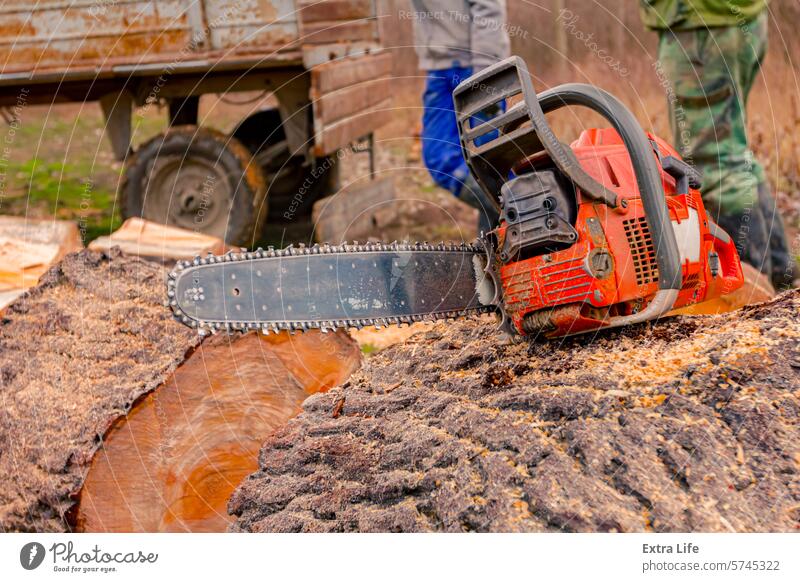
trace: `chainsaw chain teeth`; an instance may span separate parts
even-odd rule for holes
[[[289,246],[283,249],[276,249],[271,246],[266,249],[260,248],[253,251],[231,251],[223,255],[214,255],[210,253],[205,257],[198,256],[191,260],[178,261],[167,277],[167,301],[175,319],[183,324],[197,329],[201,335],[220,332],[231,334],[258,331],[263,333],[288,331],[292,334],[317,329],[324,333],[338,329],[360,329],[371,326],[379,329],[391,325],[410,325],[417,322],[456,319],[494,312],[496,308],[492,306],[483,306],[465,310],[407,316],[397,316],[363,319],[343,319],[326,321],[242,322],[209,322],[191,318],[178,307],[175,290],[178,277],[182,271],[193,267],[226,262],[240,262],[258,259],[318,254],[338,254],[400,251],[426,252],[457,252],[471,254],[486,253],[486,243],[479,240],[474,244],[464,242],[456,244],[442,242],[438,244],[401,242],[385,243],[374,242],[360,243],[356,241],[340,245],[322,244]]]

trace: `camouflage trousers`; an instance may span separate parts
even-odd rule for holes
[[[775,211],[775,205],[762,167],[749,149],[746,126],[746,108],[747,100],[767,49],[767,21],[766,12],[754,20],[740,26],[661,32],[656,69],[667,91],[670,108],[670,121],[676,148],[686,161],[694,165],[703,175],[702,197],[710,216],[733,236],[742,259],[771,277],[776,284],[782,286],[794,279],[793,260],[789,255],[781,218]]]

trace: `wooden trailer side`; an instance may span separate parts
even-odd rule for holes
[[[0,79],[27,78],[35,81],[39,76],[56,73],[72,78],[84,76],[101,76],[111,73],[122,75],[135,73],[138,67],[158,63],[178,65],[195,59],[225,61],[257,52],[262,59],[280,60],[297,49],[298,31],[295,0],[79,0],[70,2],[27,3],[17,2],[0,5],[0,60],[2,71]]]

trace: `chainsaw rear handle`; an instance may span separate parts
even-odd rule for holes
[[[664,171],[675,179],[676,185],[676,193],[681,194],[688,195],[689,188],[700,189],[702,185],[702,178],[699,172],[687,163],[680,159],[671,155],[661,157],[659,152],[661,164]]]

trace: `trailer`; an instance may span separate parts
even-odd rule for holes
[[[390,120],[392,55],[381,49],[377,0],[45,0],[37,3],[13,1],[0,4],[0,107],[13,107],[23,94],[28,104],[98,101],[106,118],[106,133],[116,159],[125,163],[125,175],[118,196],[123,218],[136,216],[217,236],[235,245],[257,241],[262,224],[310,220],[313,202],[337,188],[336,152],[358,144],[373,157],[373,132]],[[199,97],[205,94],[261,91],[273,95],[276,106],[259,111],[242,120],[229,135],[198,125]],[[131,142],[133,110],[162,104],[170,117],[168,129],[133,151]]]

